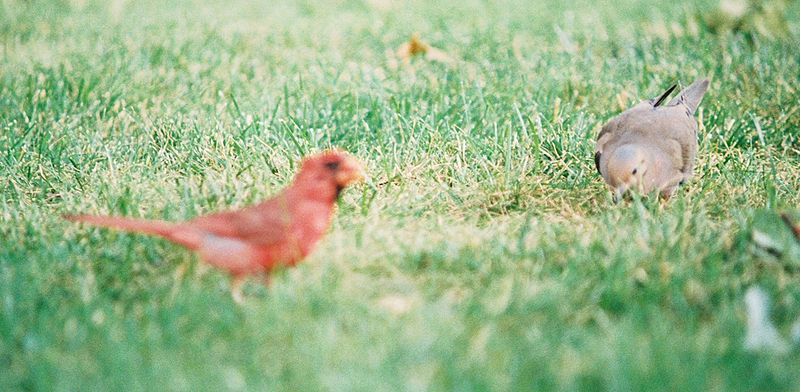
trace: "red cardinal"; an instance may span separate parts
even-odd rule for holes
[[[233,277],[232,296],[238,302],[242,302],[241,285],[246,275],[262,273],[267,277],[274,268],[281,266],[293,266],[312,251],[331,223],[335,203],[341,191],[350,184],[363,179],[363,171],[358,161],[342,151],[327,151],[309,157],[304,160],[292,184],[272,198],[257,205],[236,211],[224,212],[203,216],[184,222],[173,222],[105,216],[77,215],[65,216],[68,220],[136,232],[157,235],[197,252],[209,264],[229,271]]]

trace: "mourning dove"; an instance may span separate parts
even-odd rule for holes
[[[614,193],[614,200],[619,201],[630,189],[646,194],[657,190],[664,199],[669,198],[677,187],[692,176],[697,149],[697,122],[693,116],[710,83],[705,79],[696,81],[667,103],[663,104],[676,87],[675,84],[658,97],[643,101],[612,119],[603,127],[597,139],[595,157],[596,168]]]

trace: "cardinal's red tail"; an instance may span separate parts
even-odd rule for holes
[[[170,222],[154,220],[150,220],[127,218],[107,216],[83,215],[64,215],[64,218],[70,221],[88,223],[93,225],[119,229],[123,230],[156,235],[168,237],[175,228],[175,224]]]
[[[200,239],[193,230],[189,230],[181,224],[158,220],[150,220],[118,217],[106,216],[84,215],[64,215],[63,217],[69,221],[86,223],[99,226],[134,232],[156,235],[163,237],[171,241],[193,249],[197,247]]]

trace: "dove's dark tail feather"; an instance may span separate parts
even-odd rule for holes
[[[677,86],[677,84],[673,84],[670,88],[665,91],[661,96],[656,99],[653,105],[653,107],[657,107],[661,105],[669,96],[674,90]]]
[[[696,81],[684,89],[674,98],[667,104],[669,106],[682,103],[686,106],[690,115],[694,114],[708,88],[709,84],[708,79],[702,79]]]
[[[99,226],[129,231],[160,236],[168,240],[192,249],[196,248],[200,242],[200,238],[191,230],[182,225],[166,221],[137,219],[108,216],[88,215],[63,215],[64,219],[75,222],[81,222]]]

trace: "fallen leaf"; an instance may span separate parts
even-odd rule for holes
[[[429,46],[418,37],[420,36],[416,33],[411,36],[409,41],[400,46],[397,52],[398,57],[407,60],[414,56],[427,53]]]
[[[411,36],[410,40],[399,47],[397,51],[397,56],[405,62],[408,63],[413,56],[424,55],[427,60],[450,64],[454,62],[454,60],[449,54],[442,50],[431,46],[427,43],[421,40],[418,33],[416,33]]]

